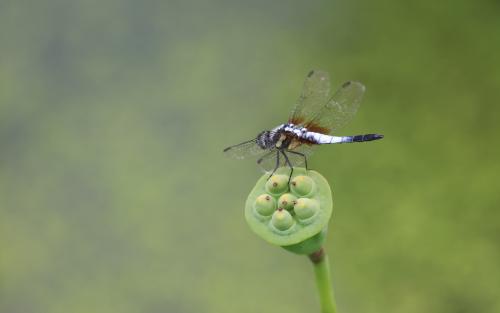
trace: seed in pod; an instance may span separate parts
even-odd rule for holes
[[[278,201],[278,206],[281,208],[283,208],[289,211],[291,211],[293,208],[297,199],[297,197],[290,193],[286,193],[282,195],[281,195]]]
[[[303,220],[311,217],[318,211],[319,207],[319,205],[317,201],[313,199],[305,198],[300,198],[296,201],[296,205],[294,207],[294,211],[297,217],[298,218]]]
[[[284,231],[288,229],[292,226],[294,222],[292,217],[290,213],[287,211],[281,208],[279,208],[279,209],[275,211],[272,217],[271,222],[273,226],[277,229],[281,231]]]
[[[304,175],[300,175],[293,178],[290,185],[291,189],[292,192],[299,195],[300,196],[306,196],[310,195],[313,191],[314,187],[314,181],[309,177]]]
[[[276,207],[276,202],[274,198],[271,195],[267,194],[263,194],[259,196],[258,196],[255,201],[254,207],[258,214],[262,215],[263,216],[269,216],[275,211]]]
[[[273,195],[279,195],[283,193],[287,190],[288,186],[287,185],[288,180],[288,176],[284,175],[274,175],[270,178],[269,178],[266,184],[266,191]]]

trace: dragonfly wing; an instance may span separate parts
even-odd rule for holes
[[[281,167],[286,165],[285,160],[283,156],[277,149],[271,149],[273,150],[268,150],[268,153],[264,155],[256,161],[261,169],[266,173],[271,172],[277,167],[275,166]]]
[[[276,149],[273,149],[256,161],[262,169],[266,172],[271,172],[277,167],[289,167],[288,163],[283,155],[280,151]],[[293,149],[284,151],[286,155],[292,166],[297,167],[303,165],[305,162],[305,158],[308,158],[313,152],[314,146],[302,145]]]
[[[291,113],[289,120],[289,122],[297,125],[302,125],[306,122],[314,118],[320,109],[327,103],[330,91],[330,80],[329,75],[327,72],[320,70],[312,70],[306,77],[301,94],[294,109]]]
[[[270,150],[263,149],[257,144],[256,139],[254,139],[236,145],[225,148],[223,151],[225,155],[231,158],[240,159],[244,159],[248,157],[257,157],[262,155]]]
[[[305,144],[303,144],[298,147],[285,151],[289,159],[293,166],[300,166],[305,164],[305,159],[309,160],[309,158],[313,153],[314,149],[316,145],[312,146]]]
[[[347,124],[353,117],[356,113],[360,105],[365,89],[364,85],[358,82],[352,81],[348,81],[341,86],[322,108],[318,111],[313,119],[306,123],[306,128],[312,129],[317,128],[324,129],[326,134],[331,133]]]

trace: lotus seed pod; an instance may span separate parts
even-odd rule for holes
[[[278,201],[278,206],[287,210],[290,211],[293,209],[296,202],[297,198],[296,196],[290,193],[286,193],[281,196]]]
[[[311,194],[313,192],[314,188],[314,182],[310,177],[303,175],[302,175],[294,177],[291,181],[291,189],[292,191],[300,196],[307,196]]]
[[[296,205],[294,207],[294,211],[298,218],[303,220],[312,217],[318,210],[319,205],[318,204],[316,200],[307,198],[300,198],[296,201]]]
[[[284,231],[288,229],[293,225],[294,221],[290,213],[284,209],[280,208],[276,211],[275,211],[272,217],[271,222],[273,226],[277,229],[281,231]]]
[[[262,215],[263,216],[270,216],[276,209],[276,202],[274,198],[271,195],[267,194],[263,194],[256,198],[254,207],[258,214]]]
[[[328,223],[332,213],[332,196],[329,184],[324,177],[314,171],[307,171],[302,168],[294,168],[293,174],[290,181],[295,181],[296,185],[288,190],[288,181],[291,169],[283,167],[278,169],[271,178],[266,174],[260,178],[249,195],[245,207],[245,218],[251,229],[263,239],[274,245],[281,246],[290,251],[301,254],[307,254],[322,244]],[[269,204],[273,200],[266,200],[266,194],[275,201],[274,206]],[[271,206],[278,209],[271,210]],[[283,201],[287,202],[283,206]]]
[[[288,187],[288,181],[289,177],[287,175],[283,175],[275,174],[270,178],[268,179],[266,185],[266,191],[273,195],[279,195],[287,191]]]

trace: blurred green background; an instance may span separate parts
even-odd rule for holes
[[[313,68],[329,70],[335,87],[347,80],[360,80],[368,89],[355,120],[338,134],[349,135],[373,132],[385,134],[383,142],[320,147],[309,163],[329,180],[334,192],[334,216],[327,239],[339,312],[500,312],[500,218],[499,165],[500,8],[499,1],[273,1],[19,1],[1,0],[0,9],[0,313],[201,312],[319,312],[310,261],[267,244],[251,232],[243,218],[243,202],[261,173],[252,160],[238,161],[223,158],[222,149],[285,121],[300,91],[304,77]]]

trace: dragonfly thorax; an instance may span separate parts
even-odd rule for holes
[[[281,148],[286,148],[290,142],[290,135],[295,136],[301,138],[307,131],[307,129],[290,123],[280,125],[269,131],[264,131],[259,134],[256,139],[257,143],[262,149]]]
[[[287,132],[292,133],[298,137],[303,137],[306,132],[307,134],[307,128],[295,125],[291,123],[287,123],[289,124],[284,124],[282,127],[283,130]]]

